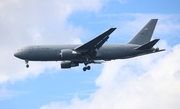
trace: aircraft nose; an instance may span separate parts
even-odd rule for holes
[[[17,53],[14,53],[14,56],[18,58],[19,58],[19,52],[15,52]]]

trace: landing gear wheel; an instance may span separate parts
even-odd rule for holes
[[[29,67],[28,60],[25,60],[26,66],[28,69]]]
[[[90,70],[92,68],[89,66],[85,66],[83,69],[83,71]]]
[[[86,67],[85,68],[84,66],[83,71],[86,71]]]
[[[89,70],[92,68],[89,66],[87,66],[86,69]]]

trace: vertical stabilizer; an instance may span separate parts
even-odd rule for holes
[[[153,33],[158,19],[151,19],[137,34],[132,38],[133,39],[129,41],[128,44],[133,44],[142,45],[150,41]]]

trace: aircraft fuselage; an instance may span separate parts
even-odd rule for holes
[[[62,61],[66,60],[77,61],[85,61],[86,58],[85,58],[78,54],[69,59],[68,59],[61,57],[60,52],[61,54],[61,50],[66,49],[71,49],[71,50],[80,45],[36,45],[32,46],[28,46],[23,48],[19,50],[18,51],[15,55],[16,56],[24,60],[33,61]],[[155,50],[154,48],[146,50],[134,50],[140,45],[128,44],[105,44],[107,45],[104,45],[99,49],[95,51],[97,52],[96,56],[90,58],[90,59],[95,60],[108,60],[123,59],[132,57],[152,52]]]

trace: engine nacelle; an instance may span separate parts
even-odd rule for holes
[[[70,49],[62,49],[60,55],[61,57],[65,59],[69,59],[77,55],[78,53],[77,52]]]
[[[79,66],[79,63],[74,63],[70,61],[65,61],[61,62],[61,68],[69,68]]]

